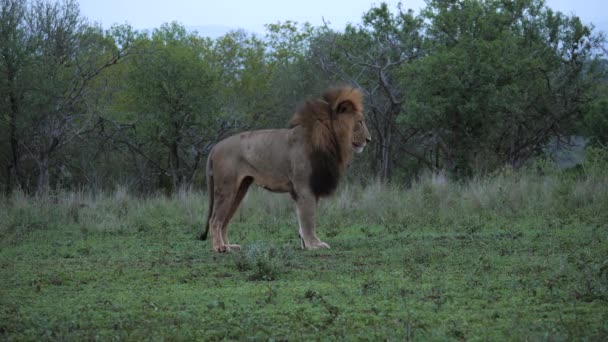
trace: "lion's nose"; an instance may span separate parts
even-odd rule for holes
[[[371,142],[371,137],[366,137],[366,142],[369,143]]]

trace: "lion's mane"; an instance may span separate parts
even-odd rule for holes
[[[363,108],[361,92],[356,88],[345,86],[330,89],[324,93],[321,99],[312,99],[305,102],[296,112],[289,123],[289,128],[301,125],[305,130],[305,139],[304,143],[311,162],[312,171],[309,181],[310,188],[317,198],[330,195],[334,192],[345,169],[352,158],[352,148],[351,144],[353,128],[355,123],[354,117],[355,113],[362,113]]]

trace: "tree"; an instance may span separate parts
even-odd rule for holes
[[[36,175],[36,180],[31,180],[37,192],[46,192],[50,187],[50,168],[56,165],[58,153],[76,137],[87,131],[88,119],[84,100],[89,83],[104,69],[117,63],[127,51],[128,44],[118,47],[98,27],[90,26],[80,14],[78,4],[74,0],[52,3],[39,0],[29,3],[17,0],[3,0],[2,5],[2,37],[0,41],[2,54],[2,68],[6,77],[3,81],[8,100],[4,99],[4,108],[7,108],[11,155],[8,175],[14,175],[22,188],[27,188],[30,181],[21,168],[24,163],[32,164],[36,171],[26,173]],[[7,193],[13,187],[10,177],[6,184]]]
[[[267,44],[254,35],[250,35],[240,30],[231,32],[217,39],[213,45],[212,58],[213,68],[219,71],[218,77],[221,81],[215,89],[219,112],[226,119],[237,120],[240,127],[249,127],[262,124],[273,114],[272,100],[274,96],[271,86],[272,74],[267,57]]]
[[[541,0],[503,1],[464,1],[432,0],[424,12],[428,24],[426,31],[431,42],[426,58],[404,70],[403,80],[410,80],[408,109],[399,119],[426,132],[437,154],[440,165],[458,178],[469,176],[476,171],[490,171],[505,164],[518,168],[531,157],[539,154],[551,139],[567,139],[573,132],[572,128],[581,117],[581,109],[589,101],[588,90],[597,80],[597,75],[583,72],[586,61],[592,58],[592,51],[601,41],[601,36],[593,35],[589,27],[583,25],[578,17],[568,17],[546,8]]]
[[[182,26],[176,23],[169,23],[153,31],[151,37],[141,36],[134,44],[133,54],[125,68],[124,78],[116,80],[123,86],[118,94],[117,104],[104,119],[122,130],[121,134],[112,136],[114,143],[125,146],[144,163],[143,169],[153,168],[152,173],[164,188],[171,189],[191,186],[201,165],[202,158],[208,151],[211,144],[228,128],[231,122],[219,120],[216,93],[218,85],[218,73],[212,66],[212,42],[208,39],[199,37],[194,33],[190,33]],[[149,185],[144,176],[140,179],[145,185]]]
[[[5,193],[11,193],[13,186],[13,177],[16,183],[20,183],[22,178],[20,163],[19,139],[17,129],[17,118],[19,114],[23,91],[17,81],[17,76],[21,72],[28,57],[28,48],[25,24],[26,9],[26,0],[2,0],[0,4],[1,8],[0,17],[0,54],[1,60],[0,69],[2,77],[0,85],[1,94],[0,103],[3,115],[2,128],[8,133],[2,136],[8,137],[7,141],[2,142],[10,147],[3,154],[2,158],[6,166],[6,174]]]
[[[317,97],[320,92],[329,85],[330,77],[327,77],[326,72],[320,68],[311,51],[311,45],[320,31],[307,23],[300,24],[292,21],[288,21],[266,25],[267,32],[266,39],[268,46],[267,58],[273,97],[274,112],[271,125],[277,127],[284,127],[291,116],[302,102],[308,97]]]

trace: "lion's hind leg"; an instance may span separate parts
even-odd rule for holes
[[[227,230],[229,221],[230,221],[238,208],[253,181],[252,177],[248,176],[243,178],[239,183],[238,189],[232,201],[232,204],[225,220],[224,221],[224,225],[222,228],[222,236],[224,243],[228,248],[230,250],[239,250],[241,249],[240,245],[236,244],[230,244],[227,235]]]
[[[230,216],[231,207],[236,193],[236,182],[229,179],[232,177],[218,177],[217,174],[214,178],[214,198],[213,207],[211,211],[211,216],[209,220],[209,228],[212,238],[212,247],[213,251],[223,253],[231,250],[224,238],[226,235],[224,231],[226,229]]]
[[[227,232],[229,223],[246,193],[253,180],[251,177],[245,177],[239,180],[231,177],[225,177],[222,179],[215,179],[215,198],[213,212],[209,224],[212,235],[213,250],[220,253],[240,250],[240,246],[236,244],[230,244],[228,239]]]
[[[217,215],[213,214],[213,215],[209,222],[209,228],[211,232],[212,240],[212,247],[213,251],[222,253],[228,251],[228,250],[223,241],[221,234],[221,220],[218,220]]]

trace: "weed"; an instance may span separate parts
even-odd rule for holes
[[[606,260],[602,263],[585,264],[581,267],[583,276],[578,281],[578,283],[572,293],[572,294],[575,299],[587,302],[592,302],[596,300],[601,301],[608,302],[608,260]]]
[[[284,272],[285,266],[288,265],[292,257],[290,253],[284,248],[279,248],[273,245],[260,243],[256,243],[248,246],[240,253],[236,253],[232,258],[237,270],[241,272],[251,271],[248,279],[254,281],[272,281],[277,280],[280,274]]]
[[[377,291],[380,287],[379,281],[378,280],[371,278],[367,278],[369,279],[364,280],[362,284],[361,285],[361,291],[363,295],[368,295],[372,293]]]
[[[324,296],[317,292],[309,289],[305,293],[304,297],[311,302],[315,303],[319,303],[325,310],[327,314],[327,317],[324,324],[332,324],[340,315],[342,311],[339,307],[332,304],[327,300]]]
[[[277,296],[278,293],[276,287],[275,287],[271,285],[267,285],[267,287],[265,293],[265,298],[264,300],[266,304],[269,304],[273,302]]]

